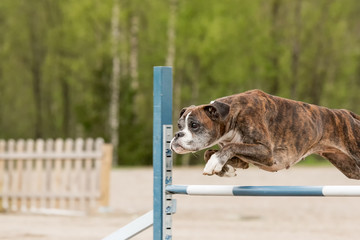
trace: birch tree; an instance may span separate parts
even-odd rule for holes
[[[112,63],[112,73],[110,87],[110,106],[109,117],[110,135],[111,143],[113,146],[114,151],[113,156],[113,166],[117,165],[118,154],[119,136],[118,132],[119,130],[119,104],[120,82],[120,68],[119,45],[120,34],[119,23],[119,15],[120,9],[118,0],[114,0],[112,12],[111,29],[111,33],[112,39],[111,43]]]
[[[178,3],[177,0],[169,0],[169,16],[168,20],[167,39],[167,47],[168,45],[167,51],[166,62],[166,66],[172,66],[173,68],[173,76],[175,76],[174,72],[175,68],[175,62],[176,46],[175,42],[176,38],[176,24],[177,7]],[[180,110],[179,108],[181,101],[181,80],[182,79],[178,78],[174,82],[174,103],[175,107],[174,112],[176,113]]]
[[[138,45],[139,39],[138,41],[139,23],[139,17],[136,11],[135,10],[132,16],[131,15],[130,37],[130,60],[129,58],[130,69],[131,87],[133,94],[132,102],[133,106],[133,113],[136,123],[138,120],[138,115],[136,111],[136,107],[139,103],[139,99],[141,94],[139,91],[139,83],[138,62]]]
[[[169,11],[168,30],[168,48],[166,60],[166,65],[169,66],[174,66],[175,56],[176,52],[175,43],[176,36],[175,27],[176,16],[177,8],[177,0],[169,0]]]
[[[296,0],[294,10],[294,29],[293,42],[291,60],[292,79],[291,88],[291,98],[297,99],[297,89],[299,78],[299,64],[301,49],[300,43],[301,39],[301,16],[302,0]]]
[[[280,26],[279,28],[281,18],[280,17],[280,9],[282,5],[282,4],[281,0],[273,0],[271,4],[271,35],[272,47],[273,47],[269,57],[270,64],[271,68],[270,73],[269,79],[270,77],[270,92],[274,94],[278,94],[280,87],[279,73],[280,63],[280,53],[279,49],[280,37]]]

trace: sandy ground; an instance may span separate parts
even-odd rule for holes
[[[212,240],[225,239],[268,240],[325,239],[329,240],[338,239],[359,239],[360,221],[360,198],[353,198],[277,197],[214,197],[182,196],[175,196],[177,200],[177,212],[173,217],[173,239],[201,239]],[[49,216],[29,214],[0,214],[0,239],[42,240],[46,239],[53,240],[99,240],[146,212],[152,208],[152,168],[130,168],[126,169],[113,170],[111,174],[111,213],[94,215],[81,217]],[[355,180],[349,180],[333,167],[296,167],[276,173],[270,173],[254,168],[240,171],[237,177],[231,178],[224,178],[203,176],[201,167],[192,168],[175,168],[174,173],[174,184],[221,184],[244,185],[355,185],[360,183]],[[152,239],[152,227],[134,238],[140,240]]]

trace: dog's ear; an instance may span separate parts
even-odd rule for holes
[[[218,120],[223,119],[228,115],[230,110],[230,106],[228,104],[217,101],[215,101],[208,105],[204,106],[204,110],[208,117],[213,120]]]
[[[184,108],[180,111],[179,118],[181,118],[183,114],[184,114],[187,108]]]
[[[179,118],[181,118],[188,108],[194,107],[196,105],[191,105],[191,106],[183,108],[180,112]]]

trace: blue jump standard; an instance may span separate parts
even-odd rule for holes
[[[172,194],[200,195],[207,196],[360,196],[360,186],[242,186],[220,185],[170,185],[166,187],[166,191]]]

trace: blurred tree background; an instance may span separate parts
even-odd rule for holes
[[[152,66],[174,65],[174,120],[178,117],[178,112],[183,106],[206,103],[216,98],[256,88],[261,89],[269,93],[334,108],[346,108],[360,114],[360,1],[356,0],[184,0],[86,0],[82,1],[58,0],[0,0],[0,138],[102,137],[117,144],[117,163],[121,165],[133,165],[152,164]],[[186,163],[193,162],[196,157],[189,155],[181,160]]]

